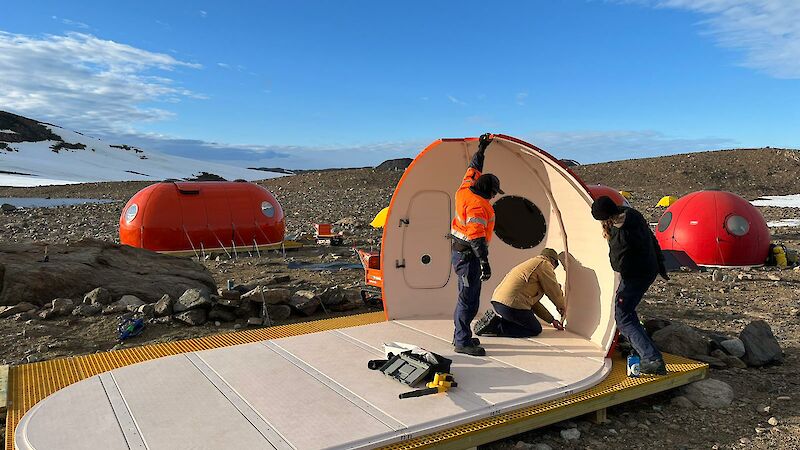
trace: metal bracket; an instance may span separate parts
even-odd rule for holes
[[[406,267],[404,258],[403,260],[396,260],[395,265],[396,268],[404,268]]]
[[[398,227],[408,226],[410,223],[409,219],[405,218],[404,219],[400,219]]]

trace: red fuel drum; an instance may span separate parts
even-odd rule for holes
[[[127,202],[120,218],[120,243],[161,252],[188,252],[236,247],[246,250],[282,242],[285,230],[285,219],[281,206],[269,191],[256,184],[245,182],[162,182],[147,187],[136,194]]]
[[[620,192],[610,187],[603,185],[588,185],[587,187],[593,199],[595,200],[603,196],[607,196],[613,200],[616,205],[620,206],[630,206],[626,198],[620,194]]]
[[[730,192],[718,191],[698,191],[682,197],[665,211],[657,225],[656,236],[662,249],[684,251],[697,265],[714,266],[752,266],[764,264],[768,254],[770,241],[770,233],[765,221],[758,209],[744,199]]]

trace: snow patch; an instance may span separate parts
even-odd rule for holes
[[[85,148],[79,151],[65,149],[56,153],[52,148],[60,141],[21,142],[12,144],[19,152],[0,152],[0,167],[6,172],[14,172],[32,175],[0,174],[0,185],[25,187],[47,185],[110,181],[160,181],[166,179],[183,179],[197,177],[205,172],[215,174],[228,180],[243,179],[250,181],[278,177],[280,174],[242,168],[229,165],[185,158],[139,149],[130,148],[133,151],[120,151],[119,146],[114,147],[98,139],[52,125],[45,125],[66,142],[85,144]]]
[[[0,133],[13,134],[18,134],[18,133],[12,130],[8,129],[0,129]]]
[[[800,227],[800,219],[794,218],[789,219],[782,219],[775,221],[771,221],[767,223],[768,227],[772,228],[789,227]]]
[[[751,202],[755,206],[766,206],[777,207],[796,208],[800,208],[800,194],[792,194],[794,195],[774,196],[765,196]]]
[[[60,180],[54,179],[42,178],[34,176],[0,174],[0,186],[25,187],[31,187],[53,185],[62,185],[79,183],[79,181]]]

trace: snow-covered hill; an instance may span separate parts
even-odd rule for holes
[[[104,181],[160,181],[166,179],[193,179],[204,175],[211,174],[230,180],[238,179],[255,180],[281,176],[275,173],[236,167],[228,165],[173,156],[120,144],[110,143],[53,125],[42,123],[6,112],[0,111],[0,186],[29,186]]]

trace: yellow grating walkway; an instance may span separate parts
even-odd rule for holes
[[[8,407],[6,422],[6,450],[13,450],[14,431],[22,416],[38,402],[53,393],[77,381],[117,368],[166,356],[305,334],[382,322],[386,320],[383,311],[296,324],[241,331],[174,342],[148,345],[116,351],[53,360],[15,366],[9,368]],[[516,434],[673,388],[706,377],[708,365],[665,353],[670,374],[664,377],[628,378],[625,373],[625,362],[620,358],[614,358],[612,372],[605,380],[595,387],[568,397],[507,413],[417,438],[409,439],[384,448],[391,449],[423,448],[435,446],[439,448],[467,448],[498,440]]]
[[[316,321],[241,331],[173,342],[148,345],[115,351],[52,360],[9,367],[8,405],[6,421],[6,450],[14,450],[14,432],[18,423],[26,412],[41,400],[53,393],[73,383],[113,369],[145,361],[182,353],[198,351],[324,331],[345,328],[386,321],[384,311]]]

